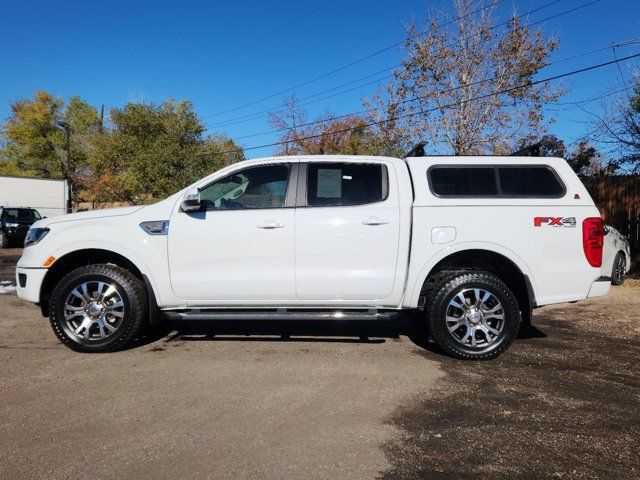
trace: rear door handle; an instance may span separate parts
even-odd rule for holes
[[[284,227],[284,224],[281,223],[273,220],[266,220],[256,226],[259,228],[264,229],[275,229]]]
[[[382,218],[375,216],[371,216],[362,221],[362,224],[367,225],[371,225],[371,226],[388,224],[389,222],[386,220]]]

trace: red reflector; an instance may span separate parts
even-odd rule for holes
[[[594,267],[601,267],[602,263],[602,258],[604,238],[604,225],[603,220],[599,217],[591,217],[585,219],[583,222],[583,246],[585,255],[590,265]]]

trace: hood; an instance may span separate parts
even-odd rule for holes
[[[52,217],[40,220],[33,224],[33,228],[39,228],[58,223],[65,222],[113,217],[124,216],[129,215],[140,210],[146,206],[132,206],[130,207],[125,207],[94,210],[81,212]]]

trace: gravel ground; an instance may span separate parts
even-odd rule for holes
[[[527,479],[542,478],[582,479],[640,479],[640,280],[629,280],[623,287],[614,287],[607,297],[571,304],[551,306],[536,310],[534,317],[535,328],[528,332],[497,360],[483,363],[465,363],[441,357],[441,370],[447,374],[427,399],[418,397],[395,410],[387,419],[387,423],[400,428],[402,436],[384,444],[383,448],[392,465],[381,477],[389,479],[455,478]]]
[[[441,355],[433,345],[422,342],[423,331],[411,321],[334,323],[312,322],[215,322],[199,325],[168,326],[124,352],[96,356],[74,353],[59,344],[36,306],[20,301],[14,294],[0,296],[0,478],[134,478],[138,479],[213,478],[441,479],[500,478],[636,479],[640,474],[640,281],[630,281],[604,298],[535,310],[535,329],[527,330],[500,359],[488,362],[460,362]]]
[[[0,285],[11,285],[15,286],[15,266],[22,253],[22,249],[14,248],[9,249],[0,249]]]

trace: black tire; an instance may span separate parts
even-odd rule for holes
[[[480,271],[443,271],[428,280],[431,285],[426,292],[425,310],[428,332],[433,339],[448,355],[461,359],[487,360],[495,358],[505,351],[517,335],[522,321],[518,303],[514,294],[498,277],[488,272]],[[493,295],[487,300],[497,306],[499,301],[502,308],[496,311],[503,317],[499,328],[494,328],[499,334],[492,334],[471,328],[463,324],[454,332],[450,332],[447,317],[447,313],[453,313],[451,304],[458,295],[475,295],[475,288]],[[472,330],[474,341],[469,337],[466,341],[480,344],[476,346],[462,344],[467,329]],[[473,321],[479,321],[478,327],[485,324],[485,312]],[[484,303],[472,314],[478,316],[480,312],[484,312]],[[487,315],[487,322],[500,322]],[[466,315],[461,307],[459,315]],[[464,308],[475,308],[465,303]],[[492,327],[498,327],[496,323]]]
[[[626,262],[626,258],[623,252],[619,251],[616,255],[614,259],[612,270],[611,279],[611,284],[618,286],[623,284],[625,279]]]
[[[63,277],[52,292],[49,308],[50,323],[56,335],[63,344],[72,349],[81,352],[108,352],[120,350],[138,335],[146,322],[147,300],[144,283],[127,270],[111,264],[94,264],[75,269]],[[72,327],[65,319],[65,302],[72,296],[72,291],[84,283],[92,284],[99,282],[113,285],[123,304],[121,308],[122,316],[118,323],[114,326],[115,330],[103,339],[81,338],[79,334],[74,334]],[[88,329],[95,331],[93,324]],[[86,301],[79,300],[84,305]],[[86,333],[86,327],[82,332]]]
[[[4,233],[0,232],[0,249],[8,248],[9,246],[9,240],[7,236]]]

